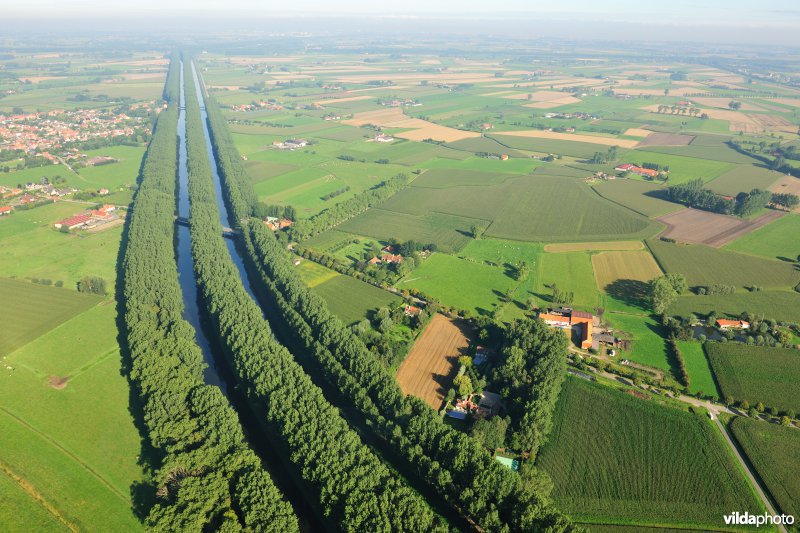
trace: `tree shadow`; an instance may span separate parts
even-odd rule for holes
[[[640,280],[624,279],[618,279],[605,287],[606,293],[616,299],[629,305],[638,307],[642,309],[648,309],[649,303],[649,284]]]

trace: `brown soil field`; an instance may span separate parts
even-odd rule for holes
[[[43,81],[62,79],[57,76],[31,76],[29,77],[21,77],[17,78],[22,82],[29,82],[35,84],[37,84]]]
[[[593,255],[591,259],[597,286],[602,290],[617,280],[635,280],[647,282],[662,275],[661,270],[649,251],[610,251]]]
[[[774,115],[756,114],[749,114],[748,116],[763,127],[766,131],[771,131],[787,133],[797,133],[797,126],[783,117]]]
[[[647,137],[653,134],[653,131],[640,128],[628,128],[624,133],[624,135],[640,137]]]
[[[461,130],[432,123],[427,121],[406,116],[400,108],[390,108],[373,111],[368,111],[355,114],[352,119],[342,121],[342,123],[355,126],[361,126],[367,124],[374,124],[382,127],[410,129],[407,131],[394,134],[394,136],[415,141],[422,141],[429,138],[441,141],[451,142],[468,138],[480,137],[481,133]]]
[[[794,194],[800,196],[800,178],[797,178],[787,175],[775,182],[769,189],[769,190],[773,192]],[[800,206],[799,206],[793,210],[800,213]]]
[[[638,146],[684,146],[688,145],[693,141],[695,137],[691,135],[653,132],[649,136],[639,142]]]
[[[774,101],[780,104],[787,105],[795,107],[800,107],[800,99],[788,98],[775,98],[770,101]]]
[[[724,109],[727,111],[729,102],[731,102],[732,98],[702,97],[692,98],[692,101],[700,105],[705,106]],[[757,111],[760,109],[747,102],[742,102],[741,110],[746,111]]]
[[[541,138],[590,143],[611,146],[617,146],[625,148],[634,148],[640,141],[588,135],[562,133],[540,130],[522,130],[520,131],[494,132],[499,135]]]
[[[464,325],[449,319],[440,314],[436,314],[428,325],[398,369],[396,377],[403,393],[413,395],[423,400],[436,410],[441,408],[446,391],[450,386],[451,379],[456,367],[458,357],[466,354],[466,349],[470,343],[470,334]]]
[[[313,103],[320,105],[354,101],[364,100],[374,98],[371,96],[361,95],[359,96],[353,96],[337,98],[326,98]]]
[[[657,220],[667,225],[667,229],[661,235],[681,242],[703,244],[718,248],[769,223],[785,214],[784,212],[772,210],[754,220],[745,220],[730,216],[688,208],[671,214],[660,217]]]
[[[641,250],[645,247],[641,241],[616,241],[614,242],[599,242],[577,243],[553,243],[545,245],[544,251],[553,253],[564,252],[589,251],[624,251]]]
[[[581,100],[574,97],[568,96],[560,99],[526,104],[524,107],[539,109],[548,109],[581,102]]]

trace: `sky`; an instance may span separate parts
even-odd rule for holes
[[[563,27],[568,31],[570,22],[581,28],[580,34],[625,34],[625,27],[607,25],[612,22],[635,25],[639,33],[647,35],[642,27],[653,27],[653,34],[670,34],[674,41],[700,35],[697,28],[712,28],[724,36],[721,29],[742,30],[738,34],[733,31],[730,40],[785,40],[788,45],[800,34],[800,0],[560,0],[410,0],[379,1],[375,0],[58,0],[0,0],[0,10],[6,18],[86,19],[91,18],[121,19],[125,17],[172,16],[189,14],[196,18],[245,18],[252,20],[320,18],[325,17],[350,18],[355,16],[393,20],[445,20],[453,24],[459,21],[513,21],[517,25],[522,21],[531,21],[530,33],[548,34],[544,21],[558,21],[548,33]]]

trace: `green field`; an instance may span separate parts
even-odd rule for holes
[[[714,396],[719,397],[719,393],[716,386],[710,364],[701,343],[689,341],[676,341],[680,350],[686,366],[690,379],[689,393],[701,393],[706,396]]]
[[[391,211],[381,208],[374,208],[338,226],[339,230],[359,235],[367,236],[386,241],[394,238],[400,241],[413,240],[426,244],[432,243],[437,245],[439,249],[445,252],[454,252],[463,248],[471,239],[469,232],[472,224],[485,225],[485,221],[440,213],[429,213],[418,215],[413,215]]]
[[[773,261],[738,253],[716,249],[701,245],[687,245],[668,243],[655,239],[650,239],[646,242],[663,271],[670,273],[680,273],[685,275],[690,286],[706,286],[714,284],[733,285],[742,288],[756,285],[767,288],[790,288],[800,283],[800,272],[795,265],[781,261]]]
[[[371,316],[371,313],[382,307],[391,307],[397,305],[401,302],[401,298],[377,287],[345,275],[338,275],[315,286],[313,290],[325,299],[331,311],[345,323],[350,324]]]
[[[142,158],[145,152],[145,147],[117,146],[104,148],[85,152],[88,158],[99,156],[106,156],[116,158],[118,162],[97,166],[90,166],[78,169],[78,175],[72,178],[69,173],[65,175],[70,183],[78,189],[99,189],[104,187],[113,190],[123,186],[135,184],[138,176]]]
[[[597,288],[593,272],[590,254],[585,252],[563,252],[561,253],[543,253],[537,273],[537,295],[540,299],[549,302],[549,298],[552,293],[551,285],[556,284],[559,289],[574,292],[573,306],[593,312],[600,302],[600,292]]]
[[[21,280],[0,278],[0,300],[3,304],[0,308],[0,324],[2,324],[2,336],[0,336],[0,357],[10,353],[71,318],[78,315],[100,302],[102,298],[92,295],[82,294],[73,290],[44,286]]]
[[[725,247],[729,250],[746,253],[774,259],[788,260],[795,260],[800,254],[800,239],[796,237],[800,234],[800,215],[794,214],[788,214],[776,220],[771,223],[737,239]]]
[[[750,165],[739,165],[732,170],[711,181],[707,184],[707,188],[719,194],[735,196],[740,192],[748,192],[755,188],[764,189],[768,189],[782,174],[778,172]]]
[[[477,314],[488,314],[502,304],[502,295],[509,289],[513,287],[515,282],[502,269],[440,253],[434,253],[416,269],[398,284],[398,288],[416,288],[431,296],[440,300],[443,304],[469,310]]]
[[[754,347],[739,343],[714,343],[706,343],[706,350],[723,397],[731,396],[736,400],[746,400],[753,406],[759,401],[768,407],[773,407],[779,410],[789,410],[800,411],[800,351],[789,348]]]
[[[776,502],[781,513],[790,514],[796,517],[800,514],[800,478],[796,475],[798,458],[800,458],[800,432],[795,428],[788,428],[743,417],[734,417],[727,425],[753,465],[769,493]]]
[[[121,226],[95,233],[64,234],[52,228],[52,223],[85,210],[88,206],[63,202],[59,202],[25,211],[16,211],[13,215],[3,217],[0,221],[0,274],[7,277],[34,277],[51,279],[54,283],[61,280],[66,288],[74,288],[78,280],[87,275],[104,277],[108,290],[113,289],[116,259],[122,232]]]
[[[4,367],[0,380],[0,427],[0,463],[37,493],[69,523],[79,530],[96,531],[138,531],[143,527],[132,513],[131,488],[144,477],[138,462],[141,451],[140,437],[129,412],[129,391],[127,381],[120,374],[120,357],[113,305],[99,305],[68,320],[2,359]],[[20,509],[11,509],[11,515],[0,514],[0,524],[18,524]],[[27,500],[25,507],[42,506],[16,486],[15,500]],[[66,384],[62,389],[51,386],[50,377],[66,378]],[[26,530],[46,514],[39,510]],[[0,505],[0,512],[4,513],[7,507]]]
[[[739,292],[728,295],[699,296],[688,294],[679,296],[676,301],[668,310],[670,315],[689,316],[692,312],[707,316],[712,310],[719,314],[737,317],[745,311],[777,320],[796,322],[800,322],[800,293],[793,291],[787,290],[783,291]]]
[[[615,333],[623,338],[632,339],[630,350],[621,352],[619,357],[663,370],[669,373],[671,369],[671,365],[664,340],[662,336],[663,331],[658,321],[650,316],[645,316],[616,313],[609,313],[604,316],[604,320],[608,322],[613,326]]]
[[[754,493],[714,425],[704,416],[692,414],[639,399],[619,391],[576,378],[567,377],[554,414],[554,426],[548,442],[541,451],[537,462],[551,477],[555,486],[552,497],[556,505],[578,522],[591,522],[672,526],[684,526],[690,528],[724,528],[722,517],[733,509],[754,513],[763,512]]]
[[[601,196],[641,214],[650,217],[656,217],[680,210],[683,206],[658,198],[654,195],[663,190],[662,187],[651,183],[638,180],[614,180],[596,183],[593,187]]]
[[[628,155],[629,161],[636,164],[655,163],[663,167],[668,166],[669,170],[668,185],[675,185],[699,178],[707,182],[718,177],[734,168],[734,164],[710,159],[669,154],[638,150]]]

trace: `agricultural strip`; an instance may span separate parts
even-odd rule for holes
[[[459,356],[464,355],[470,342],[469,334],[464,326],[437,313],[428,325],[398,369],[396,376],[403,393],[419,397],[436,410],[441,407],[446,390],[450,387],[450,379]]]
[[[661,199],[658,194],[663,192],[663,188],[645,181],[629,179],[599,182],[592,186],[595,191],[605,198],[630,209],[645,216],[650,217],[660,216],[684,209],[682,205]]]
[[[764,189],[769,189],[771,185],[784,175],[780,173],[751,165],[740,165],[732,170],[707,183],[706,187],[714,192],[724,195],[735,196],[740,192],[748,192],[755,188]]]
[[[792,214],[780,218],[745,235],[728,244],[725,249],[779,260],[788,261],[796,259],[800,254],[800,215]]]
[[[564,252],[589,251],[613,251],[636,250],[641,250],[645,247],[641,241],[619,241],[615,242],[600,242],[578,243],[555,243],[544,245],[544,251],[553,253]]]
[[[604,291],[606,287],[619,280],[633,280],[643,282],[647,282],[663,274],[649,251],[609,251],[592,255],[592,264],[598,288]]]
[[[795,291],[786,290],[778,291],[740,292],[727,295],[705,295],[701,296],[689,294],[680,295],[675,303],[668,309],[668,314],[675,315],[688,316],[692,313],[706,315],[712,311],[732,317],[738,317],[741,313],[746,311],[777,320],[795,322],[800,322],[800,295]]]
[[[569,377],[565,383],[556,408],[553,430],[538,459],[538,465],[550,475],[554,483],[553,498],[556,504],[578,522],[589,522],[718,528],[723,526],[722,517],[733,509],[755,513],[762,511],[757,499],[715,427],[705,417],[658,405],[597,384]]]
[[[752,406],[761,401],[765,406],[783,410],[800,411],[800,354],[796,349],[786,348],[754,347],[738,343],[719,343],[711,342],[706,344],[706,350],[723,396],[730,396],[737,400],[747,400]]]

